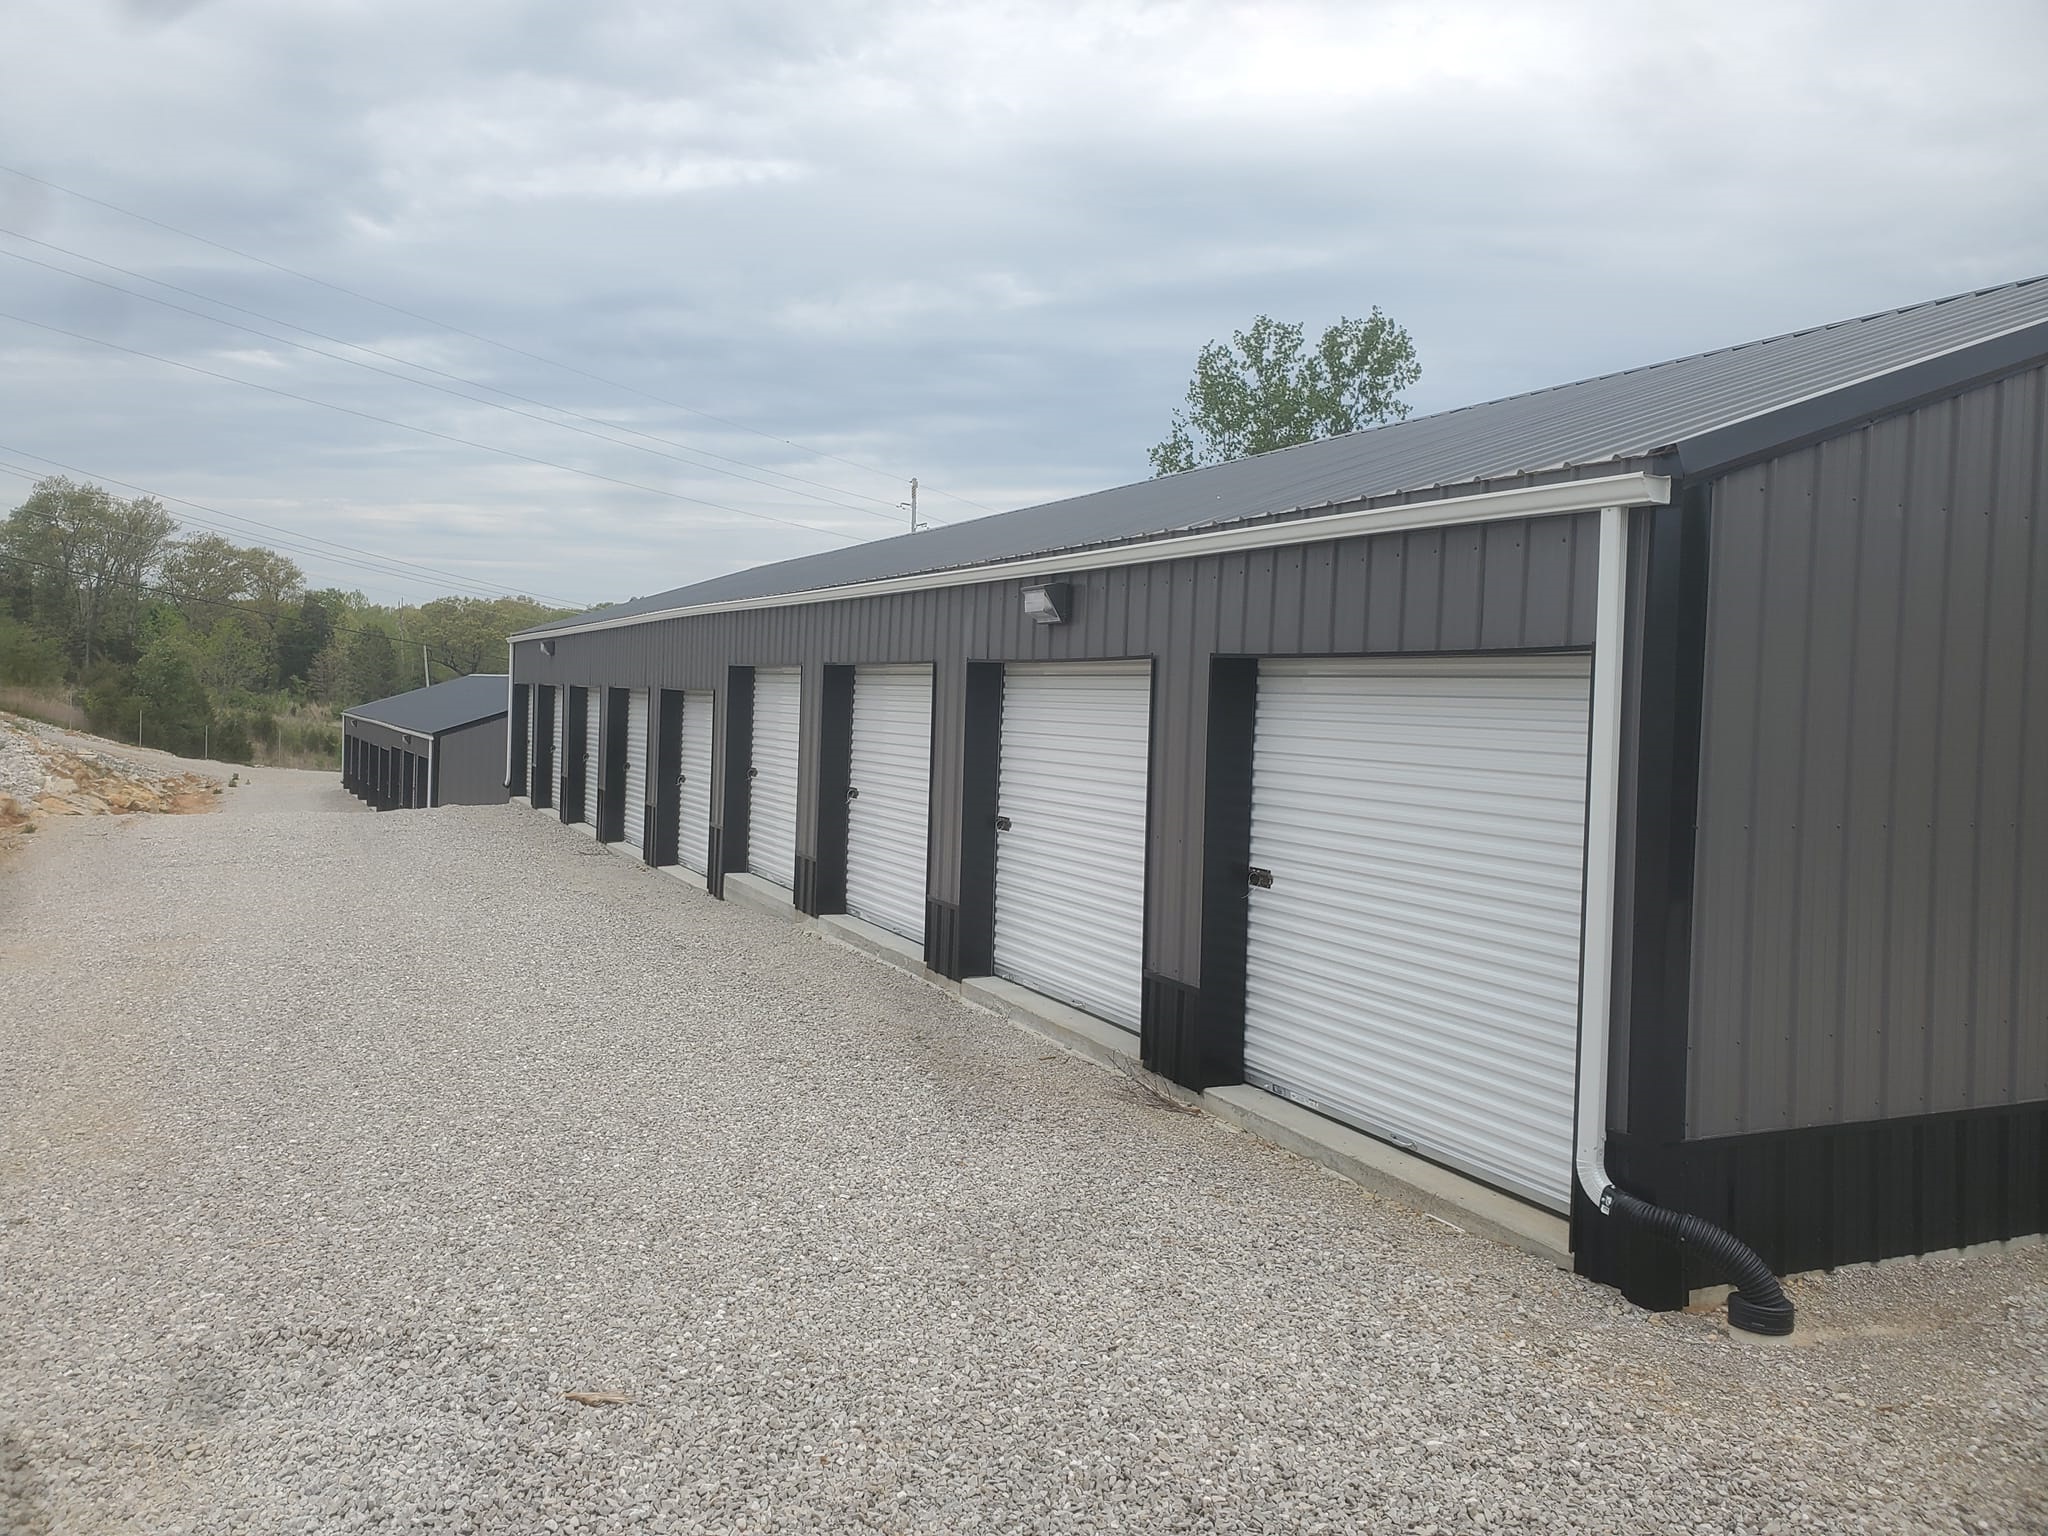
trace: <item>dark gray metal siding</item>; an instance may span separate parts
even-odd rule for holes
[[[377,748],[423,752],[429,737],[425,732],[408,731],[378,722],[349,717],[343,721],[344,734],[357,737]]]
[[[2048,1099],[2048,536],[2041,531],[2048,383],[2038,368],[1726,476],[1715,488],[1695,918],[1688,1134],[1697,1137],[1853,1122]]]
[[[496,804],[508,799],[504,781],[507,719],[504,715],[444,733],[436,738],[434,768],[440,805]]]
[[[1071,622],[1048,628],[1023,618],[1020,581],[1001,581],[889,596],[688,618],[556,638],[553,658],[528,641],[515,646],[514,672],[520,682],[723,690],[727,665],[802,665],[806,670],[805,768],[800,793],[799,855],[815,854],[814,722],[823,664],[930,662],[936,669],[933,897],[959,900],[964,715],[967,662],[1150,657],[1156,659],[1147,967],[1191,984],[1199,979],[1202,838],[1209,659],[1212,654],[1287,655],[1571,648],[1592,644],[1598,515],[1582,514],[1436,530],[1397,532],[1294,547],[1092,571],[1076,576]],[[713,787],[714,808],[725,803],[721,782]]]

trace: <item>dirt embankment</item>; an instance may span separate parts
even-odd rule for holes
[[[54,816],[145,813],[186,814],[214,809],[223,786],[217,779],[190,772],[166,773],[120,755],[118,747],[108,742],[104,751],[87,746],[75,737],[18,717],[0,714],[0,832],[16,833]]]

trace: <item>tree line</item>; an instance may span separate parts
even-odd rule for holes
[[[96,485],[54,477],[39,482],[0,527],[0,685],[75,702],[95,732],[180,753],[243,762],[325,756],[337,749],[340,711],[432,681],[502,667],[509,634],[562,613],[527,598],[444,597],[415,606],[372,605],[359,591],[309,587],[297,563],[273,549],[241,545],[212,532],[185,533],[154,497],[121,498]]]

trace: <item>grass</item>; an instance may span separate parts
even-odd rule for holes
[[[256,763],[261,766],[338,771],[341,748],[341,727],[329,710],[319,706],[299,705],[277,714],[268,726],[252,722],[251,743]]]
[[[72,702],[68,695],[15,686],[0,686],[0,709],[67,729],[84,732],[89,728],[84,711]]]

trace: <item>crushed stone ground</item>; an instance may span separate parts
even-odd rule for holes
[[[2048,1525],[2048,1248],[1912,1262],[1797,1282],[1802,1332],[1790,1347],[1736,1341],[1714,1316],[1640,1314],[1603,1290],[1377,1199],[824,940],[702,895],[517,806],[371,815],[324,776],[265,769],[208,817],[113,816],[54,820],[0,874],[0,1532],[825,1532],[2016,1532]]]

